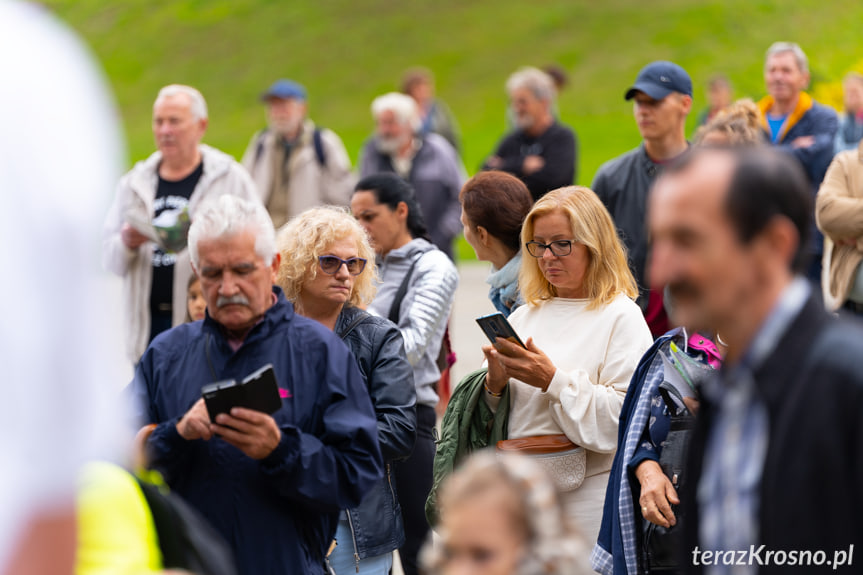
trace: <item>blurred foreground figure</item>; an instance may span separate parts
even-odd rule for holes
[[[3,365],[2,392],[6,432],[0,440],[3,462],[0,477],[0,574],[71,574],[75,544],[74,498],[78,469],[87,459],[116,458],[128,437],[123,432],[124,410],[110,404],[119,390],[108,385],[109,367],[118,337],[99,320],[105,316],[108,283],[99,269],[99,226],[121,167],[123,148],[112,100],[94,61],[74,35],[37,6],[4,1],[0,5],[0,67],[4,88],[0,90],[0,169],[4,202],[0,215],[0,259],[6,278],[0,291],[0,356]],[[46,157],[46,134],[51,134],[50,154]]]
[[[503,455],[488,451],[475,454],[446,481],[439,496],[441,542],[434,545],[430,539],[423,551],[422,560],[430,575],[549,575],[558,574],[577,575],[593,573],[587,561],[587,546],[583,538],[567,521],[554,483],[538,464],[526,457],[511,454]]]
[[[668,168],[653,190],[649,206],[652,247],[651,282],[667,285],[674,302],[672,319],[678,324],[717,332],[727,344],[727,354],[718,378],[705,382],[688,464],[690,477],[682,495],[688,525],[683,553],[689,573],[787,573],[785,562],[797,560],[806,573],[818,572],[818,552],[828,553],[833,569],[863,544],[863,417],[863,327],[832,318],[823,308],[803,274],[812,205],[807,179],[797,161],[770,148],[725,150],[697,149],[681,162]],[[722,564],[734,551],[735,565]],[[742,552],[746,554],[745,566],[735,563]],[[757,552],[763,565],[747,559]],[[775,563],[765,556],[776,553]]]

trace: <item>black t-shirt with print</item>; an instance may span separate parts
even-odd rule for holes
[[[154,203],[153,226],[167,228],[188,225],[188,206],[189,200],[203,172],[202,161],[191,174],[179,181],[164,180],[160,175]],[[152,257],[153,274],[150,301],[151,315],[171,316],[172,311],[174,264],[176,260],[176,254],[157,245],[154,249]],[[182,245],[186,243],[184,237]]]

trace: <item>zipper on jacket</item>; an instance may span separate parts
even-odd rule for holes
[[[358,552],[357,543],[353,525],[349,510],[346,509],[345,511],[348,521],[353,543],[355,564],[356,566],[356,573],[359,573],[359,566],[360,558]]]
[[[396,499],[397,499],[392,486],[391,472],[391,468],[390,463],[385,464],[387,482],[390,492],[393,503],[396,503]]]

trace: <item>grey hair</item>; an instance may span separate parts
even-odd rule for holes
[[[808,58],[798,44],[791,42],[776,42],[767,49],[765,60],[765,68],[766,66],[766,62],[773,56],[782,53],[791,52],[794,56],[799,70],[806,74],[809,74]]]
[[[190,110],[193,116],[197,119],[208,119],[208,110],[206,102],[202,94],[196,89],[189,86],[177,84],[172,84],[164,87],[160,90],[154,103],[154,108],[165,98],[171,97],[182,94],[186,95],[190,100]]]
[[[537,99],[551,103],[554,101],[556,93],[553,80],[550,75],[535,67],[525,67],[520,69],[509,77],[506,83],[506,91],[510,96],[516,89],[527,88]]]
[[[372,115],[376,119],[382,114],[387,111],[392,111],[400,123],[409,125],[414,133],[418,132],[421,124],[419,113],[416,103],[410,96],[396,92],[390,92],[374,99],[371,106]]]
[[[188,233],[188,249],[193,266],[196,270],[200,270],[198,246],[201,240],[211,240],[233,236],[246,231],[251,231],[255,237],[255,251],[268,265],[272,263],[276,253],[275,231],[271,218],[261,203],[228,194],[224,194],[208,201],[198,209]]]

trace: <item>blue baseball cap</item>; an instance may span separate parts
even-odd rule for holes
[[[655,100],[662,100],[674,91],[691,97],[693,92],[691,79],[685,70],[677,64],[667,61],[655,61],[641,69],[633,86],[628,89],[625,95],[626,100],[632,99],[638,91],[643,92]]]
[[[265,101],[272,98],[287,99],[296,99],[305,101],[307,98],[306,89],[300,84],[291,80],[281,79],[273,83],[268,90],[261,95],[261,100]]]

